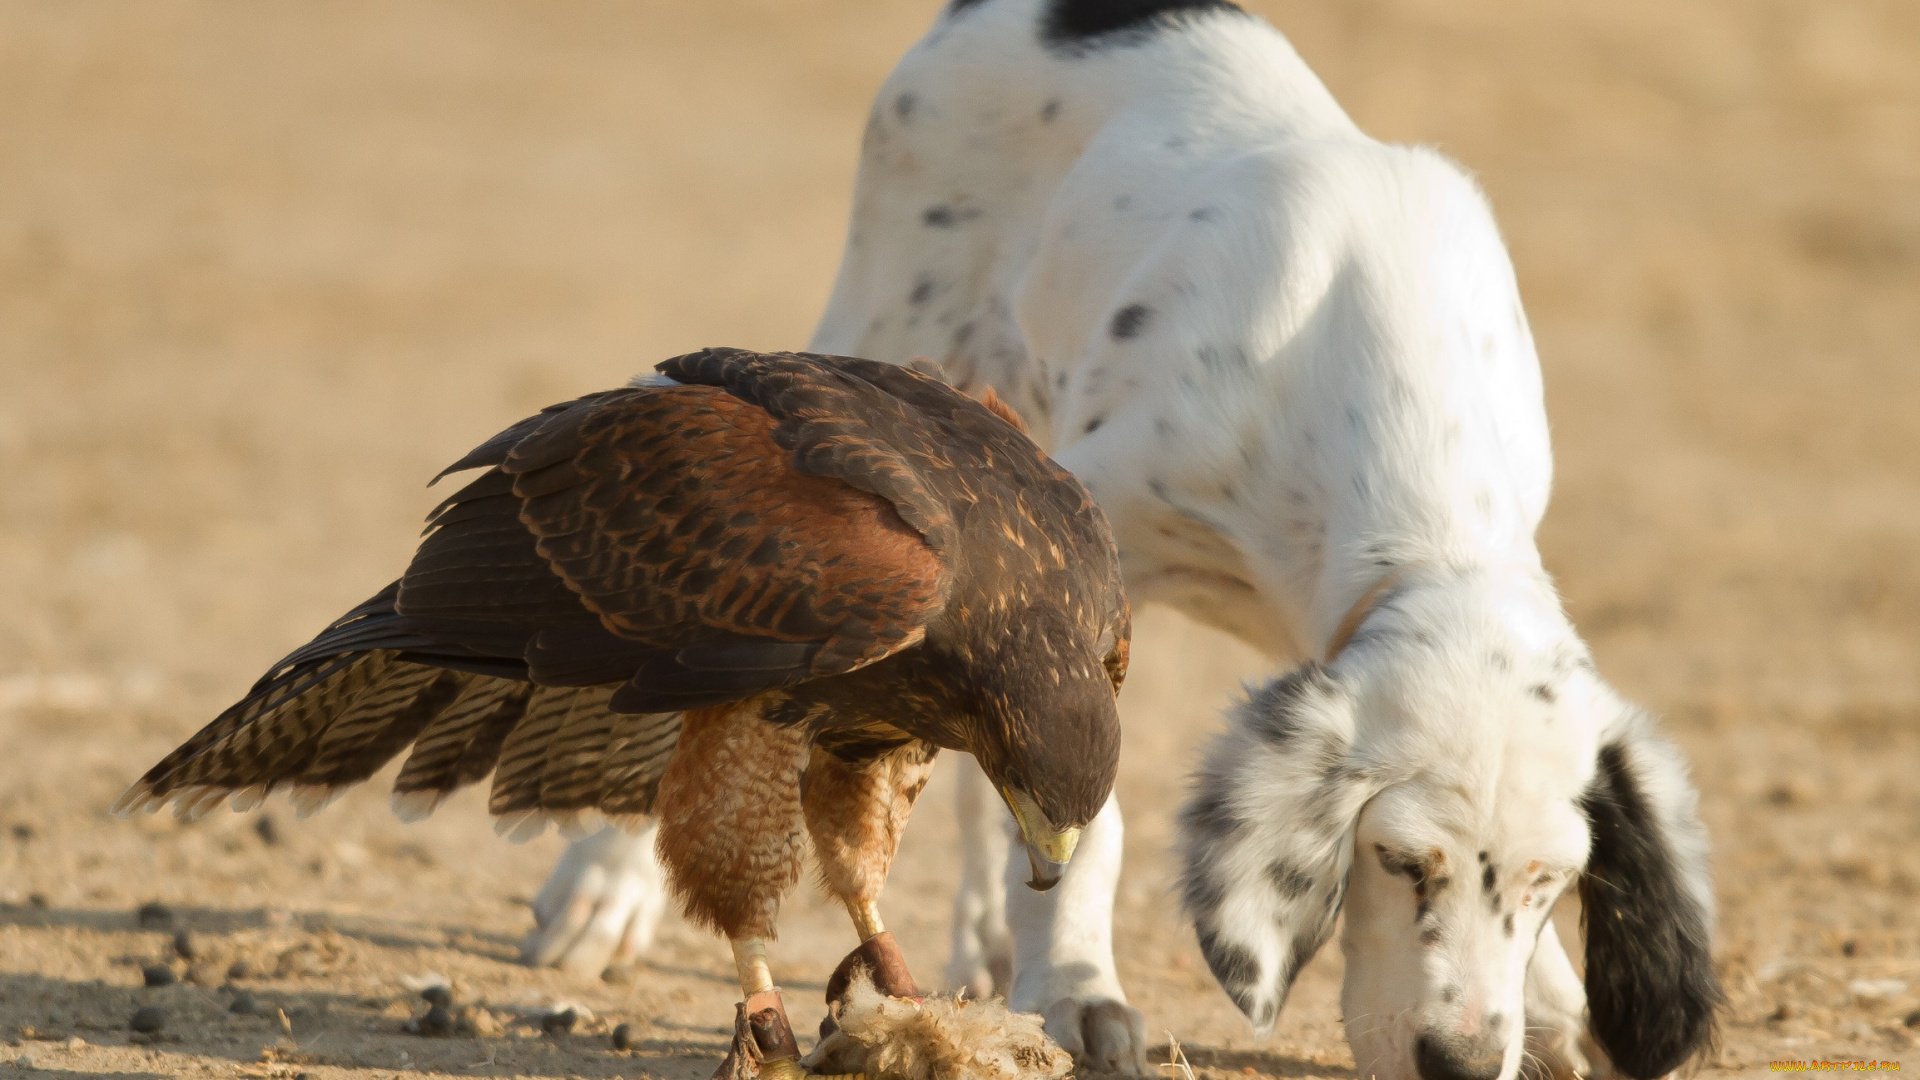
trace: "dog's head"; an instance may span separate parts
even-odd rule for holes
[[[1664,1075],[1711,1041],[1720,994],[1709,961],[1711,906],[1704,839],[1684,764],[1641,712],[1619,699],[1595,674],[1576,643],[1533,658],[1509,636],[1467,632],[1359,639],[1332,667],[1308,665],[1249,695],[1211,749],[1181,817],[1185,903],[1214,976],[1260,1031],[1270,1029],[1298,970],[1325,940],[1345,904],[1347,971],[1343,1001],[1348,1035],[1361,1075],[1448,1080],[1494,1080],[1515,1075],[1526,1044],[1526,980],[1538,945],[1551,938],[1548,915],[1563,891],[1577,889],[1584,908],[1589,1032],[1620,1073],[1637,1078]]]

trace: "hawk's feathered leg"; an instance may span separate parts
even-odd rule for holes
[[[675,755],[662,778],[656,804],[659,820],[658,851],[689,920],[725,934],[731,940],[773,940],[779,903],[800,877],[805,844],[799,795],[800,775],[807,759],[807,735],[801,728],[777,726],[760,718],[765,696],[723,706],[686,711]]]
[[[830,1006],[844,994],[856,967],[865,968],[879,989],[893,996],[916,997],[920,994],[891,934],[885,931],[877,906],[911,808],[929,778],[937,748],[916,740],[855,765],[816,745],[810,757],[802,803],[807,828],[813,842],[821,884],[847,907],[862,943],[845,959],[828,983],[827,996]]]
[[[743,996],[740,1031],[721,1071],[730,1075],[748,1069],[769,1080],[791,1080],[801,1076],[796,1043],[766,963],[766,946],[776,935],[776,919],[781,899],[799,879],[805,845],[799,783],[807,758],[808,736],[802,727],[770,724],[760,714],[770,695],[713,708],[685,712],[677,750],[660,782],[658,850],[672,888],[690,921],[724,932],[733,948]]]

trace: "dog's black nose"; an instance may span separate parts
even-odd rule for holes
[[[1497,1080],[1503,1064],[1504,1046],[1499,1039],[1489,1034],[1475,1037],[1426,1033],[1417,1038],[1415,1055],[1417,1071],[1422,1080]]]

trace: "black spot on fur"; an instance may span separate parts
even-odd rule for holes
[[[1513,937],[1515,933],[1515,917],[1514,913],[1507,913],[1503,919],[1502,925],[1505,936]]]
[[[1489,863],[1489,853],[1485,850],[1478,852],[1478,861],[1484,864]]]
[[[917,98],[913,93],[907,92],[899,95],[894,102],[894,111],[897,118],[903,123],[910,121],[917,105]]]
[[[917,281],[909,296],[909,303],[916,306],[925,304],[931,299],[937,287],[935,281],[929,277],[922,276]]]
[[[1532,686],[1529,691],[1533,696],[1546,703],[1551,704],[1557,700],[1557,695],[1551,686],[1543,683]]]
[[[1050,99],[1042,105],[1039,115],[1040,121],[1044,124],[1051,123],[1057,116],[1062,105],[1058,99]]]
[[[922,215],[923,224],[927,227],[945,229],[958,227],[981,216],[981,210],[974,208],[961,208],[949,205],[936,205],[925,210]]]
[[[1309,663],[1253,691],[1241,712],[1246,720],[1248,730],[1264,742],[1277,748],[1284,747],[1294,738],[1300,727],[1299,709],[1303,698],[1309,691],[1330,681],[1324,669],[1316,663]]]
[[[1212,921],[1225,900],[1225,886],[1222,880],[1206,872],[1202,864],[1206,857],[1203,849],[1190,853],[1188,866],[1181,880],[1183,906],[1189,918],[1197,924]]]
[[[1331,789],[1359,781],[1364,778],[1364,770],[1357,765],[1341,757],[1326,762],[1322,765],[1320,783],[1323,788]]]
[[[1335,896],[1334,903],[1325,910],[1317,924],[1293,939],[1290,955],[1290,963],[1282,989],[1289,989],[1293,980],[1313,957],[1330,931],[1333,920],[1336,916],[1344,896],[1343,892]]]
[[[1091,434],[1101,426],[1104,421],[1104,417],[1095,417],[1087,422],[1084,426],[1083,431],[1084,434]]]
[[[1212,207],[1203,207],[1194,210],[1189,213],[1189,219],[1198,222],[1205,222],[1213,220],[1217,215],[1217,210]]]
[[[1220,12],[1245,14],[1238,6],[1226,0],[1053,0],[1043,22],[1042,40],[1050,48],[1079,55],[1098,49],[1142,44],[1159,31],[1194,17]]]
[[[1592,1033],[1620,1071],[1636,1080],[1650,1080],[1673,1070],[1714,1041],[1716,1011],[1724,1000],[1711,964],[1709,917],[1684,886],[1679,865],[1622,743],[1602,747],[1595,779],[1580,801],[1592,833],[1591,853],[1580,886],[1586,941],[1586,984]]]
[[[1115,340],[1124,340],[1134,338],[1144,331],[1151,319],[1151,310],[1145,306],[1137,303],[1125,306],[1114,314],[1109,325],[1109,332]]]
[[[1323,785],[1311,796],[1303,826],[1304,830],[1330,839],[1339,836],[1352,824],[1339,790]]]
[[[1489,662],[1492,667],[1503,673],[1511,670],[1512,664],[1511,658],[1505,651],[1495,650],[1489,655]]]
[[[1376,843],[1374,847],[1377,859],[1384,870],[1389,874],[1407,877],[1416,881],[1423,875],[1419,862],[1394,852],[1389,852],[1383,845]]]
[[[1299,868],[1284,861],[1275,861],[1268,866],[1267,875],[1277,892],[1282,898],[1291,900],[1307,895],[1314,886],[1313,878]]]
[[[1222,987],[1245,1013],[1251,1001],[1251,989],[1259,973],[1259,965],[1255,955],[1233,943],[1221,940],[1216,932],[1204,931],[1199,934],[1199,945],[1210,970]]]
[[[1419,935],[1420,942],[1425,945],[1431,946],[1439,944],[1445,935],[1441,927],[1437,925],[1430,925],[1422,929]]]
[[[1440,997],[1443,1003],[1451,1004],[1459,999],[1461,992],[1460,987],[1450,984],[1441,988]]]
[[[1238,828],[1239,822],[1227,802],[1224,793],[1216,789],[1221,778],[1203,778],[1200,792],[1186,804],[1181,813],[1182,831],[1190,838],[1213,842],[1224,838]]]
[[[1484,868],[1482,876],[1483,889],[1490,894],[1495,891],[1497,880],[1497,874],[1496,867],[1489,862]]]

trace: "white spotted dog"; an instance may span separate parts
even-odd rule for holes
[[[1111,520],[1134,602],[1165,601],[1298,667],[1239,706],[1207,757],[1182,818],[1185,900],[1212,971],[1259,1030],[1272,1028],[1293,978],[1346,910],[1346,1027],[1361,1076],[1486,1080],[1515,1076],[1526,1057],[1552,1074],[1664,1075],[1711,1041],[1719,993],[1710,962],[1706,851],[1684,765],[1643,716],[1599,680],[1541,565],[1534,539],[1552,471],[1538,367],[1508,259],[1483,196],[1458,168],[1430,151],[1382,145],[1358,130],[1277,31],[1222,0],[955,0],[886,81],[868,124],[844,265],[811,348],[902,362],[931,356],[965,387],[992,386],[1026,416],[1036,437],[1090,486]],[[1060,888],[1031,893],[997,796],[969,769],[960,790],[966,854],[949,979],[1046,1015],[1048,1030],[1093,1069],[1144,1071],[1144,1029],[1115,976],[1110,929],[1123,826],[1114,803],[1088,829]],[[634,905],[608,900],[619,873],[591,874],[651,837],[573,859],[543,894],[536,959],[635,947]],[[1587,921],[1584,988],[1546,916],[1565,888],[1578,887]]]

